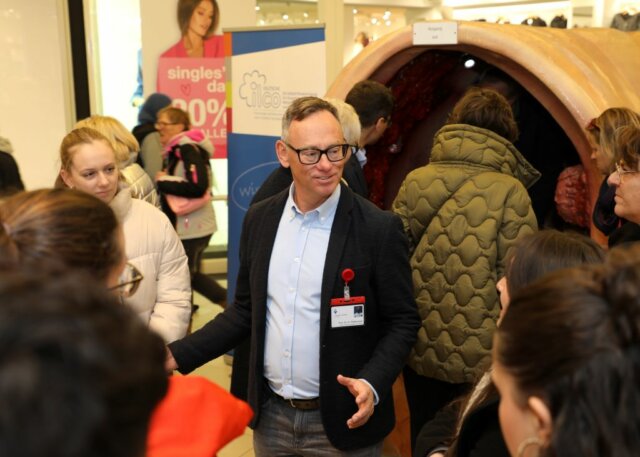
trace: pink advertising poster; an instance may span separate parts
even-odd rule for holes
[[[197,58],[165,57],[159,58],[158,68],[157,91],[166,94],[172,98],[173,105],[185,111],[189,114],[193,127],[203,130],[208,136],[215,147],[214,158],[227,158],[227,129],[225,95],[225,75],[224,58]]]

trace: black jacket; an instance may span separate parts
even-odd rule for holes
[[[499,397],[495,393],[477,407],[469,412],[462,425],[457,441],[457,457],[510,457],[501,432],[498,415]],[[444,408],[429,422],[424,426],[417,437],[414,457],[423,457],[439,446],[450,446],[454,436],[461,406],[461,402],[454,402]]]
[[[17,164],[13,156],[0,150],[0,196],[15,193],[24,189],[24,185],[21,178]]]
[[[394,409],[391,389],[416,338],[420,323],[414,299],[408,257],[408,247],[400,219],[391,213],[381,210],[343,185],[333,224],[323,270],[320,317],[320,409],[326,434],[333,445],[342,450],[358,449],[380,442],[394,427]],[[286,190],[250,207],[245,217],[240,244],[240,263],[234,304],[198,331],[169,346],[181,372],[186,373],[230,350],[247,337],[251,336],[248,401],[255,412],[252,427],[260,420],[260,407],[267,393],[263,381],[267,291],[270,259],[279,224],[288,194]],[[352,296],[366,296],[364,327],[330,328],[330,299],[343,296],[344,283],[340,276],[344,268],[352,268],[356,274],[350,285]],[[379,402],[367,424],[352,430],[345,423],[357,410],[354,397],[335,380],[338,374],[368,380],[379,394]]]

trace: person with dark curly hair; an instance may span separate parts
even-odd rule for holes
[[[429,422],[423,427],[418,436],[414,456],[419,457],[498,457],[509,456],[500,431],[498,416],[499,397],[495,387],[491,381],[490,369],[480,379],[469,394],[451,403],[444,408]],[[594,240],[581,234],[552,230],[543,230],[522,238],[510,250],[507,255],[505,275],[497,282],[501,308],[498,325],[509,307],[510,297],[529,284],[549,273],[558,270],[586,264],[601,264],[604,260],[604,251]]]
[[[108,457],[140,457],[145,455],[147,431],[152,412],[167,391],[167,377],[164,371],[165,348],[162,339],[151,332],[130,309],[120,304],[114,295],[107,292],[102,284],[85,273],[62,270],[58,273],[41,274],[19,268],[0,274],[0,396],[0,455],[16,457],[58,457],[81,456]]]

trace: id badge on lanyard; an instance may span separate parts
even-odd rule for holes
[[[350,293],[349,283],[356,276],[352,269],[345,269],[342,273],[342,278],[345,282],[344,289],[344,295],[340,298],[332,298],[330,302],[331,308],[331,328],[338,328],[360,326],[365,326],[365,303],[366,301],[364,296],[358,296],[352,297]]]

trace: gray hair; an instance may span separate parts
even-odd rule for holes
[[[347,143],[355,146],[359,145],[361,133],[361,124],[358,115],[353,106],[341,100],[333,98],[324,98],[324,100],[332,104],[336,108],[339,120],[342,127],[344,137]]]
[[[286,141],[288,137],[288,131],[290,126],[293,121],[302,121],[314,113],[322,111],[328,111],[340,122],[337,110],[334,105],[320,98],[307,96],[296,99],[290,104],[283,116],[282,123],[282,139]]]

